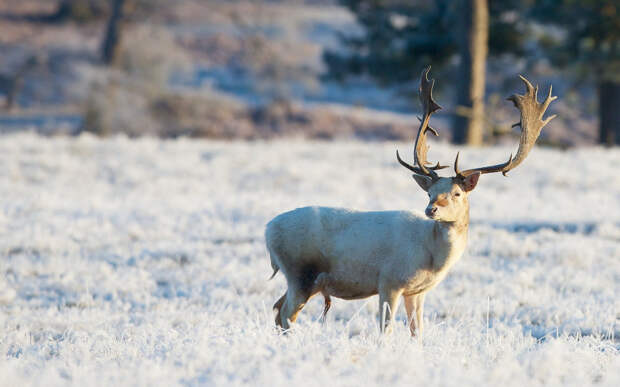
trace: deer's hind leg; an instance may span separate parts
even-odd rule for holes
[[[310,295],[298,288],[289,286],[285,295],[285,299],[281,308],[278,314],[280,318],[280,326],[284,329],[289,329],[290,326],[289,322],[295,322],[298,315],[302,308],[303,308],[310,297]]]
[[[273,306],[272,310],[277,310],[277,313],[275,318],[275,322],[276,326],[282,326],[281,323],[281,310],[284,302],[286,298],[287,293],[285,292],[276,302]]]
[[[331,299],[329,294],[324,292],[322,292],[324,299],[324,309],[321,318],[321,322],[324,323],[326,319],[326,315],[329,310],[331,306]]]
[[[305,305],[309,299],[320,292],[324,295],[325,305],[323,315],[325,315],[331,306],[331,299],[325,289],[327,278],[327,273],[320,271],[319,266],[313,263],[308,263],[300,268],[297,275],[289,282],[289,286],[286,295],[284,303],[281,308],[280,319],[281,325],[284,329],[288,329],[289,325],[288,321],[293,322],[296,320],[298,314]]]
[[[321,292],[324,298],[324,308],[323,312],[321,316],[321,322],[325,322],[327,312],[328,312],[331,306],[331,299],[327,289],[328,279],[328,273],[322,271],[317,277],[314,284],[313,294]]]

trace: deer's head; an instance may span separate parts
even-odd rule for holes
[[[521,135],[518,150],[514,158],[510,155],[508,161],[500,164],[461,171],[458,166],[459,153],[457,153],[454,165],[455,177],[439,177],[436,171],[447,167],[439,164],[433,165],[427,162],[428,147],[426,143],[426,136],[429,131],[437,137],[439,133],[428,124],[432,114],[442,108],[432,99],[432,92],[434,81],[428,79],[430,66],[423,71],[420,83],[419,94],[423,110],[423,115],[414,148],[414,165],[410,165],[401,159],[397,150],[396,155],[399,163],[414,173],[413,177],[418,184],[429,196],[429,203],[425,212],[428,217],[440,221],[454,222],[466,215],[469,207],[467,198],[469,194],[476,186],[481,174],[500,172],[505,176],[507,172],[519,165],[527,156],[538,138],[542,129],[555,115],[549,117],[543,120],[543,116],[550,103],[558,97],[552,97],[552,90],[550,86],[548,95],[543,103],[538,103],[537,98],[538,86],[534,87],[526,78],[520,76],[526,87],[526,93],[522,95],[514,94],[508,98],[520,112],[520,121],[512,126],[521,126]]]

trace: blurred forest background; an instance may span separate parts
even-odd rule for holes
[[[524,90],[516,74],[522,74],[541,87],[541,96],[552,83],[554,94],[560,97],[550,110],[560,116],[543,131],[542,143],[560,147],[594,144],[620,145],[620,3],[616,0],[515,0],[499,1],[477,0],[307,0],[244,0],[1,0],[0,5],[0,133],[33,130],[46,134],[77,134],[86,131],[105,136],[123,132],[130,136],[234,138],[249,139],[289,136],[312,138],[412,139],[417,125],[417,85],[422,68],[430,63],[436,83],[436,100],[444,107],[435,122],[443,140],[476,145],[497,143],[516,135],[511,126],[519,116],[505,97]]]

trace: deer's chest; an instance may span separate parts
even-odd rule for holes
[[[428,251],[424,266],[416,268],[409,273],[403,280],[405,284],[405,294],[416,294],[428,291],[442,281],[452,267],[461,258],[466,246],[466,237],[450,235],[446,235],[445,238],[452,238],[445,241],[447,243],[438,244]]]

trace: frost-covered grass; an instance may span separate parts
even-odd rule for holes
[[[285,291],[283,276],[267,282],[271,271],[262,236],[264,224],[279,212],[312,203],[368,209],[424,209],[426,197],[394,159],[396,147],[409,154],[411,144],[274,142],[264,143],[98,139],[91,137],[45,139],[31,135],[4,136],[0,142],[0,385],[310,385],[577,385],[620,385],[620,150],[586,149],[562,152],[537,148],[526,162],[508,176],[483,176],[472,197],[470,247],[447,279],[427,295],[425,338],[410,339],[402,311],[393,335],[380,337],[375,319],[377,297],[354,302],[335,300],[325,325],[318,323],[323,301],[315,298],[305,307],[291,335],[281,335],[273,329],[272,303]],[[463,168],[505,160],[512,148],[462,151]],[[434,144],[429,158],[450,162],[457,148]]]

